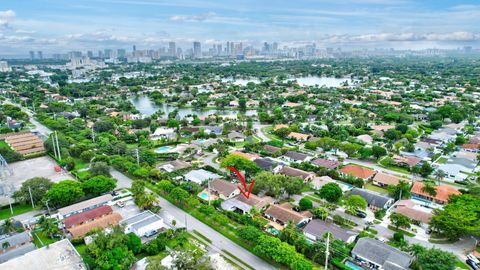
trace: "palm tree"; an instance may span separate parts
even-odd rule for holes
[[[58,225],[56,224],[55,223],[53,218],[49,218],[41,217],[38,222],[39,225],[41,229],[45,234],[49,235],[49,237],[53,239],[54,235],[58,233],[59,231]]]
[[[3,243],[2,246],[3,249],[8,249],[6,248],[10,247],[10,243],[7,241]]]
[[[158,200],[156,197],[153,193],[146,193],[139,199],[139,203],[138,206],[142,209],[148,209],[155,205],[157,202],[158,204]]]
[[[421,191],[426,193],[432,196],[436,196],[437,194],[436,188],[435,187],[432,183],[428,182],[425,182],[424,186],[422,187]]]
[[[2,226],[2,234],[9,234],[14,231],[15,231],[15,228],[13,220],[10,218],[9,218],[5,220]]]
[[[440,183],[444,178],[446,175],[446,173],[442,170],[440,169],[435,171],[434,176],[437,181],[438,185],[440,185]]]

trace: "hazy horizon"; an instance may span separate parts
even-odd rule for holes
[[[176,41],[179,47],[191,48],[193,41],[200,41],[204,49],[216,44],[231,41],[258,46],[265,41],[278,42],[280,47],[316,42],[317,47],[418,49],[432,48],[451,49],[466,46],[478,47],[480,38],[480,5],[475,1],[351,0],[332,3],[329,1],[238,1],[231,3],[204,0],[158,1],[108,0],[72,2],[51,0],[31,1],[0,3],[0,56],[27,56],[29,50],[41,50],[46,54],[78,50],[82,51],[120,48],[131,49],[134,44],[140,49],[155,49],[171,41]]]

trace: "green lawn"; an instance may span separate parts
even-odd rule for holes
[[[81,159],[76,158],[74,159],[75,165],[74,170],[77,170],[85,168],[89,166],[89,163],[84,161]]]
[[[442,157],[441,157],[435,161],[436,163],[445,164],[448,160],[448,158]]]
[[[408,174],[412,173],[410,172],[406,169],[405,168],[392,165],[388,164],[382,161],[385,159],[381,159],[378,163],[381,167],[394,171],[401,173]]]
[[[27,204],[28,205],[12,205],[13,207],[13,214],[12,216],[10,208],[8,205],[3,207],[4,208],[0,209],[0,220],[7,219],[7,218],[22,214],[28,212],[39,209],[37,208],[33,209],[31,205]]]
[[[385,189],[374,185],[370,182],[364,185],[365,190],[366,189],[383,194],[386,193],[387,193],[389,192]]]
[[[39,248],[53,243],[59,240],[61,240],[56,238],[52,239],[43,232],[39,231],[33,233],[33,241],[35,245]]]

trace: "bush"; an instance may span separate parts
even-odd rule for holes
[[[386,215],[386,210],[384,209],[380,209],[382,210],[375,211],[375,218],[381,220],[382,220],[385,215]]]
[[[395,232],[393,235],[393,237],[394,241],[400,243],[404,241],[404,234],[400,232]]]
[[[299,205],[300,209],[304,211],[304,210],[308,210],[313,208],[313,203],[310,199],[306,198],[302,198],[301,200],[300,198]]]

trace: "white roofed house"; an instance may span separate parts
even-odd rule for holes
[[[202,184],[204,181],[216,179],[221,178],[221,176],[212,172],[204,170],[205,169],[200,169],[196,170],[193,170],[184,175],[185,182],[186,181],[190,181],[194,182],[198,184]]]
[[[153,134],[150,135],[150,139],[153,140],[167,139],[168,140],[175,139],[177,135],[175,131],[176,130],[172,128],[158,127]]]
[[[120,223],[125,226],[125,234],[132,232],[136,234],[137,236],[142,237],[151,235],[155,234],[165,227],[163,220],[161,217],[155,214],[150,211],[145,211],[129,218],[122,220]]]

